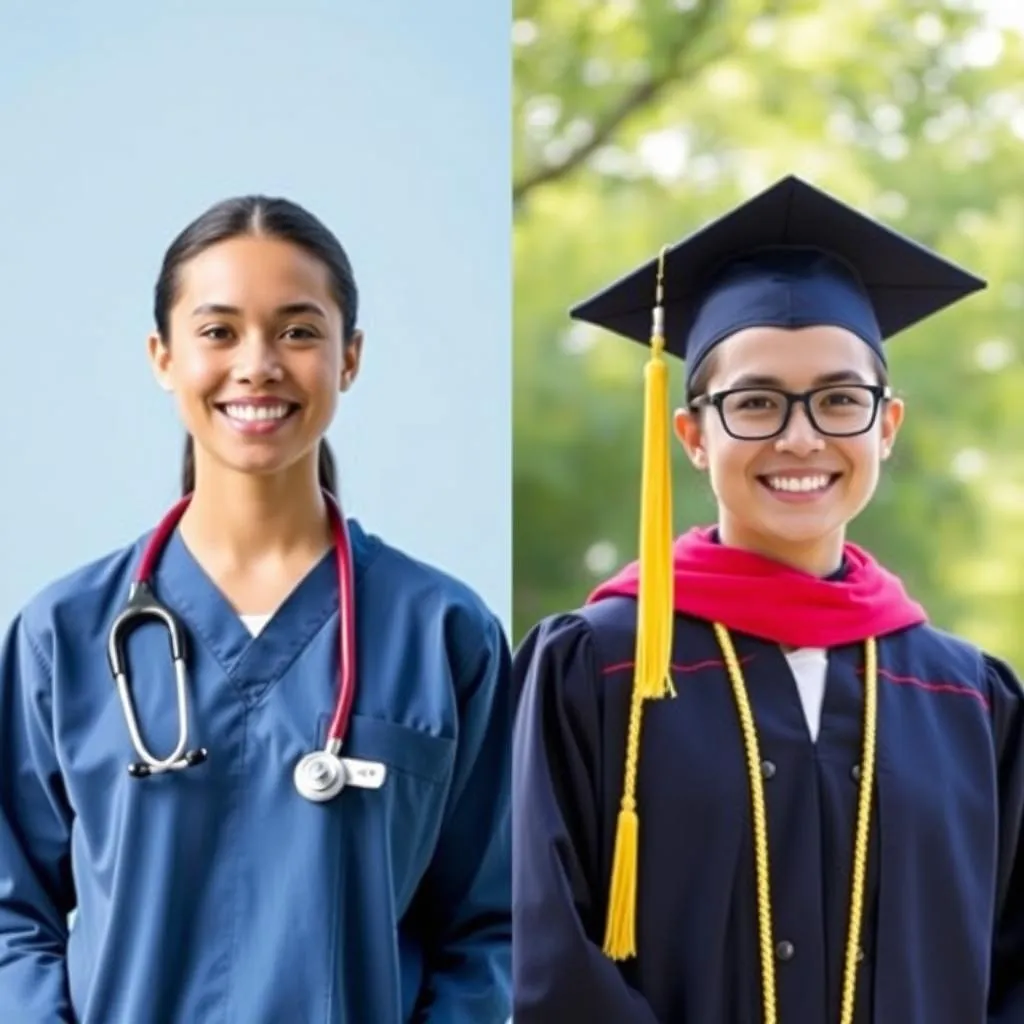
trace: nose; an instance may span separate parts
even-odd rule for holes
[[[779,451],[789,452],[798,456],[805,456],[822,449],[825,444],[824,438],[818,433],[808,416],[806,409],[801,404],[795,404],[785,429],[777,439],[775,447]]]
[[[281,365],[277,348],[272,339],[268,340],[261,331],[254,331],[247,335],[236,349],[236,359],[233,369],[233,377],[236,382],[243,383],[258,387],[268,383],[280,381],[283,376],[283,369]]]

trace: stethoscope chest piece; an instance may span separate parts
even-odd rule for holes
[[[320,750],[308,754],[301,758],[294,769],[294,784],[299,794],[308,800],[319,803],[331,800],[347,786],[364,789],[379,789],[385,781],[386,769],[383,764],[351,758],[342,758],[328,750]]]

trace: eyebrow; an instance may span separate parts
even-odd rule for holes
[[[813,380],[813,387],[847,383],[864,384],[870,383],[859,373],[852,370],[841,370],[820,375]],[[786,385],[780,378],[768,375],[743,374],[731,384],[730,388],[762,387],[773,388],[782,388]]]
[[[275,315],[280,316],[312,315],[327,319],[327,313],[317,304],[312,302],[304,301],[282,305],[275,310]],[[216,315],[235,316],[243,315],[241,309],[231,305],[216,303],[205,303],[196,307],[193,311],[192,316]]]

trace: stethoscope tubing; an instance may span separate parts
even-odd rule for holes
[[[132,582],[127,602],[112,624],[108,637],[108,658],[124,711],[131,741],[142,762],[129,768],[133,776],[147,776],[192,766],[207,759],[205,748],[187,752],[189,716],[187,658],[187,637],[179,620],[156,596],[152,584],[157,562],[193,497],[190,493],[178,501],[159,522],[144,549]],[[160,621],[167,630],[175,676],[176,701],[179,718],[179,736],[174,750],[166,758],[155,758],[147,748],[141,733],[132,696],[126,642],[131,630],[147,619]],[[324,490],[335,554],[339,594],[339,675],[336,701],[323,749],[335,758],[339,756],[349,727],[356,690],[356,634],[353,562],[351,540],[345,518],[335,498]]]

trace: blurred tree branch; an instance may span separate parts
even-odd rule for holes
[[[698,0],[693,10],[679,16],[679,34],[674,40],[665,44],[659,63],[647,76],[636,83],[605,111],[594,118],[594,129],[588,140],[572,148],[564,158],[529,169],[513,185],[513,204],[519,206],[534,189],[561,179],[572,172],[601,147],[633,117],[647,109],[669,87],[685,81],[730,48],[731,39],[724,39],[718,47],[701,51],[700,45],[713,16],[722,5],[721,0]]]

